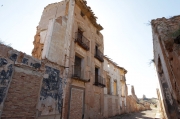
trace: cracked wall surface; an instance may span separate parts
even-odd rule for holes
[[[180,34],[179,32],[180,26],[180,16],[175,16],[167,19],[163,17],[164,18],[159,18],[151,21],[153,38],[154,58],[155,63],[158,76],[162,94],[162,97],[167,115],[168,118],[179,118],[180,116],[180,110],[179,112],[180,106],[180,92],[179,94],[180,88],[180,83],[179,81],[180,77],[179,73],[180,65],[179,55],[180,56],[179,51],[180,53],[179,45],[178,41],[177,41]]]
[[[14,118],[18,119],[27,118],[32,119],[36,118],[40,118],[44,115],[51,116],[49,117],[54,118],[51,114],[55,114],[60,117],[62,109],[63,87],[64,82],[61,77],[63,73],[63,67],[53,63],[48,62],[45,60],[41,60],[41,61],[23,53],[15,50],[13,48],[0,44],[0,58],[0,105],[1,115],[0,115],[2,119],[10,119]]]

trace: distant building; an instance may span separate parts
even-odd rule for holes
[[[175,119],[180,118],[180,68],[180,16],[175,16],[168,19],[164,18],[160,18],[151,21],[153,38],[154,59],[159,80],[161,90],[162,94],[162,98],[165,109],[166,110],[167,118],[171,119]]]

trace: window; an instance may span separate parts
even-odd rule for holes
[[[99,76],[100,72],[100,69],[96,67],[95,68],[95,85],[98,86],[105,87],[105,83],[104,79],[100,74]]]
[[[79,27],[78,29],[78,39],[81,39],[82,41],[83,32]]]
[[[80,13],[83,18],[85,16],[83,12],[81,10],[81,13]]]
[[[98,30],[96,31],[97,35],[99,35],[99,31]]]
[[[99,69],[95,67],[95,83],[98,83],[98,77]]]
[[[107,86],[107,94],[111,95],[110,94],[110,77],[108,77],[107,80],[106,84]]]
[[[73,76],[78,78],[82,78],[81,75],[81,63],[82,59],[77,56],[75,56],[75,61],[74,66],[73,70],[74,68]]]
[[[117,81],[114,81],[114,95],[117,95]]]
[[[125,90],[126,86],[125,88],[125,82],[121,81],[120,83],[121,87],[121,96],[124,97],[125,97],[125,95],[126,91],[125,93],[126,89]]]
[[[163,73],[164,73],[162,67],[161,61],[159,57],[158,60],[158,72],[161,77]]]
[[[76,32],[75,41],[76,42],[83,48],[88,51],[90,47],[90,42],[84,35],[83,37],[83,33],[84,33],[82,29],[78,28],[78,31]]]
[[[98,45],[96,43],[95,48],[95,53],[94,57],[96,57],[99,61],[104,62],[104,60],[103,56],[104,56],[102,52],[98,49]]]
[[[95,53],[99,52],[98,51],[98,45],[96,45],[95,48]]]

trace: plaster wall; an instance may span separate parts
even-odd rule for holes
[[[162,59],[161,60],[162,67],[164,72],[165,78],[168,84],[169,88],[169,89],[172,93],[172,86],[170,80],[167,80],[171,77],[169,77],[169,73],[167,68],[167,64],[166,64],[162,50],[160,45],[158,35],[154,33],[153,32],[153,37],[154,41],[153,42],[154,54],[154,58],[156,66],[158,66],[158,58]],[[158,68],[159,67],[155,68],[158,69]],[[159,77],[159,74],[158,75]]]
[[[50,4],[44,8],[41,19],[38,26],[37,27],[37,32],[35,36],[34,44],[34,48],[32,52],[33,57],[40,59],[46,59],[46,58],[50,61],[54,62],[60,65],[64,65],[65,63],[65,55],[67,50],[66,45],[68,42],[65,37],[66,37],[66,31],[67,23],[66,12],[67,10],[65,9],[69,8],[68,3],[69,2],[61,1],[63,2],[53,3],[55,4]]]
[[[0,77],[1,85],[0,89],[1,89],[0,95],[1,99],[0,106],[1,104],[1,118],[10,119],[14,118],[19,119],[25,118],[34,119],[34,118],[47,119],[59,117],[61,116],[62,106],[63,83],[62,76],[64,69],[60,66],[56,64],[51,63],[47,63],[46,60],[41,61],[23,53],[1,44],[0,45],[0,50],[5,52],[0,52]]]
[[[121,88],[121,84],[122,86],[121,81],[121,76],[118,68],[113,65],[113,64],[109,62],[105,59],[104,62],[104,73],[105,71],[104,77],[108,78],[107,77],[106,75],[108,75],[110,78],[110,82],[111,94],[114,95],[114,90],[113,86],[114,88],[113,83],[115,81],[117,81],[117,95],[120,95],[121,97],[121,90],[122,92]],[[104,93],[107,94],[107,88],[104,88]]]
[[[162,66],[162,67],[164,74],[164,79],[161,78],[159,74],[158,73],[160,87],[161,89],[163,101],[165,106],[166,112],[168,117],[170,116],[168,110],[168,108],[170,108],[167,104],[168,102],[172,102],[169,104],[172,105],[174,101],[173,102],[173,98],[172,96],[174,92],[173,92],[171,83],[169,79],[170,79],[169,77],[169,73],[167,67],[167,65],[165,61],[161,47],[159,41],[158,37],[155,33],[153,36],[154,40],[153,42],[154,50],[154,58],[157,69],[158,69],[158,60],[160,59]],[[171,96],[167,96],[170,98],[168,99],[167,100],[166,92],[163,92],[166,90],[163,90],[162,84],[163,82],[168,84],[167,92],[168,92],[167,94]]]
[[[178,101],[180,99],[179,96],[179,83],[177,79],[179,78],[176,72],[178,71],[179,65],[178,53],[178,49],[176,50],[174,49],[176,45],[173,43],[173,39],[172,35],[179,27],[179,16],[176,16],[169,19],[162,18],[158,19],[152,21],[153,35],[154,56],[154,57],[160,85],[162,94],[162,96],[166,111],[168,118],[179,118],[178,115],[179,115],[178,108],[179,108]],[[163,72],[161,73],[158,66],[160,65],[160,61],[161,63]]]
[[[121,114],[120,112],[119,97],[117,96],[108,95],[104,95],[104,116],[105,118],[110,117]]]
[[[66,6],[66,2],[62,1],[61,2],[50,4],[45,7],[42,14],[39,24],[37,29],[40,31],[47,30],[48,28],[48,24],[50,19],[56,19],[61,16],[65,16]]]
[[[107,94],[107,85],[104,89],[104,111],[105,117],[118,115],[119,114],[125,113],[126,101],[126,94],[125,90],[126,84],[124,79],[122,79],[125,74],[125,72],[120,70],[123,70],[119,68],[105,58],[104,59],[104,75],[105,79],[109,78],[110,76],[110,95]],[[117,95],[114,95],[114,86],[113,84],[115,80],[117,83]],[[122,93],[124,93],[124,96],[122,96]],[[122,92],[123,91],[125,92]],[[112,106],[109,106],[110,105]]]

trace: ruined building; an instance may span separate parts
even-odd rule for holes
[[[80,0],[68,0],[57,3],[51,4],[45,7],[40,21],[37,27],[37,33],[35,37],[34,44],[34,48],[32,52],[33,57],[40,59],[46,59],[51,62],[55,63],[66,68],[63,72],[63,78],[65,78],[67,82],[64,90],[63,109],[62,117],[66,119],[79,119],[83,118],[87,119],[102,118],[104,113],[103,112],[104,92],[103,87],[105,87],[105,81],[103,77],[103,64],[104,60],[103,56],[104,46],[103,35],[99,32],[104,28],[99,24],[97,24],[96,20],[97,18],[92,11],[91,8],[86,5],[86,1]],[[51,115],[48,113],[44,115]]]
[[[0,44],[0,114],[1,119],[79,119],[101,119],[121,114],[140,110],[137,105],[136,99],[128,95],[125,75],[128,71],[124,68],[119,66],[104,54],[104,46],[103,35],[99,32],[104,28],[96,22],[97,17],[94,14],[91,9],[84,0],[66,0],[61,2],[50,4],[44,8],[41,19],[37,28],[37,32],[34,38],[34,48],[32,52],[32,56],[27,55],[10,47]]]
[[[136,101],[137,103],[138,101],[138,99],[135,93],[135,91],[134,86],[131,86],[131,93],[133,97]]]
[[[162,18],[156,19],[151,21],[153,38],[154,59],[155,64],[162,94],[163,107],[167,115],[167,118],[171,119],[175,119],[180,118],[180,112],[179,114],[180,106],[180,92],[179,94],[180,88],[180,61],[180,16],[175,16],[168,19],[164,18]]]
[[[93,119],[114,116],[125,112],[126,102],[126,84],[125,75],[127,72],[124,68],[120,67],[115,63],[108,58],[104,56],[103,52],[104,50],[104,43],[102,34],[99,32],[104,28],[99,24],[97,24],[96,20],[97,18],[92,11],[86,4],[86,1],[80,0],[69,0],[57,3],[48,5],[44,10],[38,27],[34,42],[34,48],[32,52],[33,57],[43,60],[44,59],[58,64],[67,68],[64,72],[63,77],[65,77],[67,82],[66,87],[64,91],[65,95],[64,98],[63,117],[66,118],[89,118]]]
[[[109,58],[106,56],[104,56],[104,75],[103,73],[106,83],[106,87],[104,87],[104,117],[109,117],[125,113],[126,109],[126,101],[127,93],[126,80],[125,75],[127,72],[127,70],[122,67],[119,66]]]

